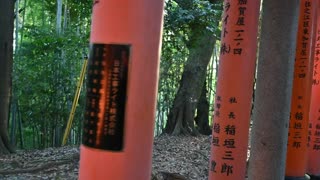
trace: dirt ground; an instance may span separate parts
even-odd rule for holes
[[[152,172],[154,180],[171,180],[169,179],[181,180],[185,179],[190,180],[207,180],[210,149],[210,136],[189,137],[167,136],[160,136],[155,139],[153,151],[153,170]],[[61,148],[51,148],[43,150],[39,150],[19,151],[15,154],[5,155],[0,155],[0,179],[21,180],[29,180],[48,179],[61,180],[66,179],[70,180],[77,179],[78,173],[79,151],[79,147],[63,147]]]

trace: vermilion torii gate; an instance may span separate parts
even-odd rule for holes
[[[231,180],[245,178],[247,154],[249,128],[251,107],[256,58],[257,41],[258,31],[258,21],[260,5],[260,0],[249,1],[224,0],[224,11],[222,19],[222,24],[221,45],[217,86],[215,104],[215,111],[213,120],[212,139],[212,145],[209,176],[210,180],[220,179]]]
[[[319,104],[320,100],[320,74],[319,70],[320,66],[320,2],[318,1],[317,11],[316,16],[317,17],[316,22],[316,26],[314,52],[314,64],[312,74],[313,78],[312,81],[312,88],[310,108],[310,113],[309,120],[310,118],[309,127],[309,141],[308,156],[307,173],[310,174],[313,179],[320,179],[320,122],[320,108]]]
[[[308,129],[312,71],[313,67],[313,42],[316,7],[319,2],[309,0],[276,2],[264,0],[263,5],[262,27],[259,54],[259,63],[254,114],[253,115],[252,155],[249,165],[249,179],[267,179],[284,179],[284,168],[286,167],[286,179],[304,179],[307,168]],[[242,63],[248,65],[243,67],[234,62],[230,67],[226,66],[229,59],[224,54],[225,40],[229,43],[233,41],[225,37],[225,30],[236,31],[237,27],[229,28],[225,23],[222,29],[222,37],[216,101],[216,111],[213,124],[212,152],[211,156],[209,179],[244,179],[244,160],[243,145],[246,145],[246,138],[242,136],[248,133],[248,117],[242,116],[238,119],[233,118],[234,122],[227,118],[228,111],[232,112],[237,111],[247,113],[249,106],[239,106],[229,103],[223,102],[220,93],[227,97],[237,93],[231,91],[235,88],[232,84],[246,76],[250,76],[250,71],[246,71],[249,65],[248,61]],[[223,21],[227,18],[231,18],[230,14],[234,13],[241,8],[237,8],[232,12],[228,12],[233,3],[239,6],[244,1],[232,1],[224,0],[225,7]],[[227,133],[220,135],[221,123],[223,127],[231,126],[227,123],[236,124],[240,131],[233,131],[234,138]],[[249,102],[250,97],[245,98],[245,93],[239,94],[250,80],[243,81],[243,85],[236,88],[239,95]],[[248,52],[252,47],[247,43],[243,50]],[[234,75],[234,81],[228,80],[229,75]],[[234,151],[241,155],[243,156],[233,156]],[[229,60],[234,61],[241,58],[234,57]],[[291,106],[291,117],[288,110]],[[239,142],[234,140],[243,137]],[[287,140],[288,132],[291,139]],[[250,22],[244,26],[251,26]],[[299,23],[296,22],[299,15]],[[238,69],[231,71],[233,67]],[[288,143],[288,150],[285,148]],[[255,25],[250,30],[254,30]],[[223,113],[221,118],[221,108]],[[288,120],[290,116],[290,126]],[[317,143],[317,138],[313,138]],[[295,53],[296,58],[292,57]],[[293,120],[295,116],[297,121]],[[253,1],[244,2],[248,3]]]
[[[289,127],[286,162],[286,179],[304,179],[306,173],[308,154],[308,134],[310,101],[313,63],[313,52],[312,50],[315,31],[314,24],[316,16],[315,17],[316,12],[317,0],[300,0],[300,7],[298,27],[297,40],[294,69],[293,85],[291,101],[291,107]]]
[[[93,14],[91,38],[90,37],[91,49],[87,75],[88,83],[83,142],[81,149],[79,179],[142,180],[149,180],[151,173],[151,157],[159,58],[164,0],[95,0],[93,4]],[[319,119],[318,82],[317,70],[319,50],[318,44],[312,46],[312,20],[315,16],[310,13],[309,20],[304,19],[308,14],[306,8],[317,0],[263,0],[261,27],[259,42],[257,80],[254,104],[251,149],[248,173],[249,180],[284,180],[286,166],[288,178],[302,179],[305,172],[312,173],[314,179],[319,178],[320,172],[319,166],[320,148],[309,148],[308,171],[306,164],[294,167],[295,160],[289,159],[303,154],[303,162],[307,162],[306,148],[307,142],[306,125],[310,119],[305,119],[301,141],[305,146],[304,150],[294,155],[289,154],[286,162],[287,147],[292,141],[288,141],[290,110],[294,102],[292,94],[298,89],[309,88],[306,84],[299,85],[293,80],[295,56],[297,62],[299,47],[305,50],[310,61],[305,64],[296,64],[296,68],[302,66],[308,66],[306,73],[313,72],[312,103],[306,101],[300,106],[311,108],[310,147],[318,147],[320,143]],[[222,27],[219,75],[215,107],[215,113],[213,125],[212,148],[209,171],[209,180],[244,180],[245,176],[252,91],[257,49],[258,23],[260,0],[225,0]],[[313,52],[312,47],[316,48],[314,66],[310,65]],[[289,136],[295,138],[295,132]],[[299,7],[304,9],[299,13]],[[303,114],[309,114],[306,109]],[[295,127],[291,122],[290,128]],[[303,173],[291,174],[298,171]],[[310,41],[301,41],[306,38]],[[305,92],[306,98],[309,92]]]
[[[93,10],[90,42],[91,46],[87,76],[87,95],[83,134],[83,145],[81,145],[79,179],[84,180],[145,180],[150,179],[153,136],[159,61],[163,16],[164,0],[95,0],[93,4]]]
[[[261,33],[258,63],[258,71],[255,105],[253,116],[252,138],[251,145],[252,145],[249,169],[249,179],[267,180],[272,179],[283,180],[285,175],[287,180],[291,179],[295,180],[306,179],[305,175],[307,166],[306,165],[307,159],[317,158],[318,157],[307,156],[308,142],[308,128],[310,99],[311,78],[314,48],[313,41],[315,21],[318,0],[284,1],[279,1],[265,0],[263,6],[263,11]],[[318,179],[317,174],[311,179]],[[287,135],[290,137],[288,142]]]

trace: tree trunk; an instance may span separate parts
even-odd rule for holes
[[[16,107],[15,100],[12,100],[12,98],[10,103],[11,105],[11,113],[8,114],[11,114],[11,126],[10,143],[13,145],[17,144],[16,143],[16,137],[15,139],[16,133],[16,123],[17,121],[16,116],[17,118],[16,111]]]
[[[60,34],[61,33],[62,13],[62,9],[63,3],[62,5],[62,0],[57,0],[57,10],[56,29],[57,34]]]
[[[199,133],[206,135],[208,135],[212,134],[211,127],[210,129],[209,122],[209,110],[210,106],[207,98],[207,94],[206,81],[204,81],[204,84],[202,88],[202,92],[198,103],[197,106],[197,115],[195,119],[195,120]]]
[[[182,77],[180,81],[180,86],[177,94],[174,101],[173,106],[170,111],[167,123],[165,128],[165,132],[169,134],[176,135],[182,134],[187,135],[196,135],[200,134],[194,125],[194,116],[195,112],[202,90],[206,75],[207,66],[211,58],[216,40],[212,33],[204,28],[206,27],[198,28],[193,33],[191,38],[192,42],[192,47],[189,48],[190,52],[188,59],[183,72]]]
[[[191,32],[187,46],[189,50],[189,55],[180,81],[179,88],[172,106],[169,113],[167,123],[164,132],[173,135],[198,135],[199,131],[195,127],[195,112],[201,96],[203,85],[205,83],[208,63],[209,63],[212,56],[215,44],[216,38],[214,37],[214,33],[207,30],[207,26],[200,23],[196,21],[192,21],[189,25]],[[192,0],[175,0],[182,8],[187,9],[191,9]],[[220,3],[220,0],[209,0],[210,3],[215,4]]]
[[[296,43],[299,6],[299,0],[264,0],[262,8],[263,12],[259,53],[258,71],[253,114],[253,121],[251,145],[251,151],[249,167],[249,180],[283,180],[285,175],[285,164],[288,135],[288,126],[289,120],[292,89],[293,71],[294,64]]]
[[[14,152],[14,149],[10,143],[9,139],[8,128],[8,118],[9,114],[11,85],[12,85],[11,80],[12,71],[13,55],[13,38],[14,16],[14,1],[10,0],[0,0],[0,22],[1,26],[0,31],[0,154],[5,153]]]
[[[23,131],[23,127],[22,123],[21,114],[19,106],[19,101],[17,101],[17,114],[19,126],[20,142],[20,148],[23,149],[24,149],[24,140]]]
[[[54,147],[60,147],[61,145],[62,133],[62,129],[65,129],[61,127],[62,126],[56,125],[54,131],[55,129],[54,136]]]

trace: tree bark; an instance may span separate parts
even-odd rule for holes
[[[170,111],[167,123],[165,128],[165,132],[169,134],[176,135],[196,135],[200,134],[194,125],[194,116],[195,112],[202,90],[206,75],[207,66],[211,58],[216,40],[212,32],[207,30],[203,27],[198,29],[199,30],[193,29],[195,30],[191,38],[192,44],[189,49],[190,53],[181,78],[180,82],[180,86],[177,94],[174,101],[173,106]]]
[[[0,0],[0,22],[1,26],[0,31],[0,154],[5,153],[14,152],[14,149],[10,143],[9,139],[8,128],[8,120],[9,114],[10,100],[12,81],[11,81],[13,57],[13,38],[14,16],[14,1],[10,0]]]
[[[207,84],[205,80],[202,88],[202,92],[198,103],[197,106],[197,115],[195,119],[195,120],[199,133],[206,135],[208,135],[212,134],[211,127],[210,129],[209,122],[209,111],[210,105],[207,98],[207,90],[206,86]]]
[[[253,114],[253,121],[251,145],[251,151],[249,167],[249,180],[283,180],[285,175],[285,163],[288,135],[288,128],[292,89],[293,72],[296,43],[299,6],[299,0],[264,0],[262,8],[263,12],[259,53],[258,71]]]

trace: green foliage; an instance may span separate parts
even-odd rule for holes
[[[217,25],[221,18],[222,8],[222,3],[213,4],[207,0],[188,0],[184,1],[180,0],[168,0],[166,7],[165,25],[165,29],[169,30],[174,36],[183,39],[185,45],[190,46],[194,43],[192,39],[191,33],[194,33],[205,27],[204,29],[208,30],[217,37],[221,36],[220,35],[220,29]]]
[[[81,68],[89,43],[90,18],[91,2],[84,3],[76,0],[65,2],[63,8],[68,8],[63,17],[65,19],[62,26],[64,32],[60,35],[56,33],[56,2],[48,0],[40,1],[29,0],[25,9],[25,15],[20,14],[19,19],[21,23],[18,38],[19,44],[15,51],[14,62],[13,91],[13,96],[18,99],[20,108],[27,148],[35,146],[41,148],[59,144],[61,137],[55,142],[52,141],[57,137],[56,132],[60,128],[60,134],[64,132],[64,127],[68,118],[70,111],[80,73]],[[74,127],[80,127],[82,112],[76,111]],[[80,100],[78,109],[83,109],[84,103],[84,93],[81,94]],[[30,144],[30,138],[37,142],[34,144]],[[21,2],[20,7],[25,3]]]

